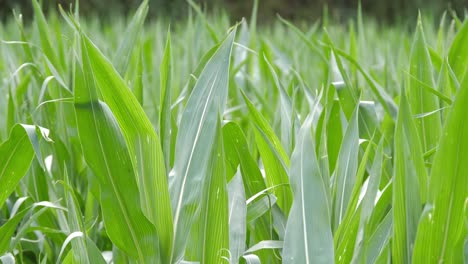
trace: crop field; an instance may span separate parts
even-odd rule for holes
[[[468,263],[468,20],[448,12],[440,18],[415,14],[412,25],[381,25],[357,11],[357,17],[338,23],[324,15],[318,22],[292,22],[279,17],[269,25],[256,25],[258,2],[254,1],[252,16],[232,25],[225,11],[207,15],[193,1],[186,20],[172,23],[162,18],[144,22],[149,8],[146,0],[127,18],[117,17],[110,23],[104,23],[96,17],[80,18],[78,6],[64,7],[45,16],[37,0],[32,0],[35,16],[27,20],[15,11],[0,28],[0,263],[163,263],[289,263],[293,264],[318,263]]]

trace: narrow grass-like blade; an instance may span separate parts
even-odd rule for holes
[[[362,184],[366,172],[366,168],[372,147],[372,143],[370,141],[361,159],[356,176],[356,183],[353,188],[347,211],[341,223],[338,227],[334,234],[335,254],[335,260],[339,263],[347,263],[351,261],[354,253],[352,251],[355,246],[355,240],[359,226],[358,225],[362,208],[359,204],[360,193],[363,187]],[[340,256],[341,258],[336,258],[336,256]]]
[[[289,159],[281,144],[281,143],[271,127],[263,116],[258,111],[244,93],[243,95],[255,126],[254,130],[256,142],[265,167],[267,187],[280,186],[284,186],[276,189],[273,192],[278,199],[279,206],[287,216],[288,215],[292,202],[292,195],[290,187],[288,186],[289,182],[287,172],[289,165]]]
[[[65,178],[64,191],[66,195],[66,201],[68,212],[68,222],[70,230],[70,233],[79,232],[84,235],[74,238],[71,242],[72,248],[70,252],[72,255],[71,259],[72,263],[89,264],[104,264],[106,263],[101,254],[99,250],[95,244],[89,237],[87,233],[83,222],[82,217],[81,211],[79,207],[79,203],[77,198],[75,192],[70,184],[66,169],[64,177]]]
[[[391,97],[383,87],[379,84],[376,81],[368,72],[364,70],[363,66],[357,61],[344,51],[338,48],[334,48],[334,52],[338,55],[344,58],[354,66],[361,74],[366,81],[377,100],[382,106],[392,119],[396,119],[397,111],[397,107]]]
[[[163,155],[165,160],[166,170],[170,170],[171,144],[171,95],[172,63],[171,40],[170,30],[168,30],[166,44],[163,57],[160,68],[160,86],[161,96],[160,94],[161,101],[160,108],[159,129],[159,133],[161,141]]]
[[[247,227],[246,218],[247,210],[246,205],[246,201],[242,177],[239,170],[228,184],[229,210],[229,245],[230,257],[231,263],[236,264],[238,263],[240,258],[245,250],[246,232]]]
[[[283,252],[283,263],[334,263],[333,240],[331,226],[331,214],[328,206],[326,189],[329,188],[329,183],[325,182],[320,172],[319,166],[315,152],[315,147],[312,138],[311,130],[312,116],[309,116],[301,128],[299,134],[296,145],[292,154],[290,174],[292,188],[294,196],[294,201],[289,215],[285,234]]]
[[[372,235],[369,231],[369,227],[368,223],[373,211],[375,206],[375,202],[379,188],[380,181],[382,173],[383,163],[383,140],[382,138],[378,147],[374,158],[374,162],[371,169],[366,188],[364,197],[362,199],[362,207],[361,211],[359,227],[356,239],[353,260],[354,263],[358,262],[363,263],[365,259],[365,253],[367,250],[368,244],[367,246],[366,242]]]
[[[55,51],[55,49],[52,45],[52,42],[50,38],[50,34],[49,30],[50,28],[46,21],[45,17],[37,0],[32,0],[32,4],[34,12],[35,17],[35,21],[38,29],[43,53],[44,53],[56,68],[62,66]]]
[[[281,110],[280,109],[281,116],[280,120],[281,124],[281,140],[283,147],[288,154],[291,154],[293,143],[294,145],[293,138],[297,131],[293,129],[297,124],[299,120],[298,120],[293,107],[291,100],[279,79],[273,67],[264,54],[263,60],[267,65],[277,90],[278,90]]]
[[[198,4],[191,0],[187,0],[187,1],[189,4],[195,11],[199,16],[202,21],[203,21],[205,26],[211,37],[214,42],[218,44],[219,40],[216,33],[214,29],[208,21],[208,20]]]
[[[235,30],[230,33],[210,59],[201,73],[188,101],[181,120],[176,142],[175,157],[176,157],[173,170],[173,180],[171,184],[171,197],[174,225],[174,241],[170,259],[170,263],[178,263],[182,258],[190,226],[196,217],[201,197],[199,190],[204,184],[210,160],[208,154],[212,151],[219,117],[217,113],[223,113],[227,98],[230,57],[235,34]]]
[[[70,235],[76,232],[83,234],[82,236],[76,238],[71,241],[73,254],[73,260],[80,263],[87,264],[91,263],[86,249],[86,245],[83,238],[85,233],[83,232],[84,226],[81,217],[81,213],[79,209],[77,199],[73,189],[70,185],[67,171],[65,168],[64,173],[65,182],[64,180],[64,192],[66,196],[65,199],[68,211],[67,217],[67,221],[69,228]]]
[[[118,72],[122,75],[126,73],[130,59],[132,53],[141,31],[149,8],[148,5],[148,0],[144,0],[140,5],[134,15],[127,28],[123,34],[125,36],[119,46],[119,47],[114,55],[113,64]]]
[[[371,264],[378,263],[378,259],[384,257],[383,261],[379,263],[388,263],[389,263],[385,256],[386,252],[385,253],[386,248],[390,248],[389,242],[391,237],[392,229],[392,215],[394,214],[390,210],[385,217],[381,220],[373,233],[369,235],[365,243],[365,250],[366,258],[360,263],[364,263]],[[386,254],[390,255],[389,253]]]
[[[235,170],[239,164],[245,191],[245,196],[250,200],[267,189],[265,182],[257,163],[250,154],[246,138],[239,125],[233,122],[230,122],[223,126],[223,138],[225,146],[226,156],[228,162],[231,166],[235,166]],[[252,237],[251,240],[258,242],[265,240],[269,240],[276,239],[276,232],[271,228],[272,222],[268,215],[263,214],[252,223],[248,223],[249,212],[253,214],[251,207],[258,202],[263,207],[269,208],[275,203],[276,199],[270,192],[264,196],[254,199],[250,204],[246,204],[247,208],[246,217],[248,228]],[[279,260],[271,254],[259,254],[259,257],[264,261],[270,263],[279,263]],[[235,161],[237,158],[237,164]]]

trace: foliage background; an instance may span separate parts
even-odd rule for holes
[[[356,12],[359,1],[354,0],[262,0],[259,3],[259,22],[268,22],[278,14],[289,19],[316,19],[321,16],[325,5],[333,17],[354,17]],[[407,17],[413,17],[418,10],[423,10],[425,14],[431,13],[437,15],[448,9],[461,14],[468,5],[468,0],[453,0],[449,1],[439,0],[361,0],[362,7],[365,14],[376,18],[382,22],[397,22],[403,20]],[[80,0],[81,15],[97,14],[102,18],[111,18],[116,14],[126,13],[130,10],[134,10],[139,4],[141,0]],[[163,16],[178,19],[186,17],[189,6],[185,0],[149,0],[149,19]],[[221,8],[229,11],[231,19],[237,20],[242,17],[248,17],[251,12],[253,0],[197,0],[196,2],[211,9],[217,9]],[[31,17],[32,9],[30,0],[0,0],[0,15],[3,21],[13,9],[21,10],[26,18]],[[76,0],[45,0],[42,5],[46,10],[56,7],[58,3],[67,6]]]

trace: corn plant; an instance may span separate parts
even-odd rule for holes
[[[337,24],[325,19],[314,23],[295,24],[280,17],[270,25],[256,25],[258,2],[254,1],[252,16],[230,27],[227,12],[207,16],[193,1],[186,20],[171,24],[163,19],[145,23],[149,0],[144,0],[130,19],[116,18],[112,25],[104,24],[97,17],[80,18],[78,6],[45,16],[37,0],[31,0],[35,15],[31,24],[24,24],[21,14],[14,12],[5,24],[0,25],[0,75],[2,79],[0,104],[0,262],[8,263],[466,263],[468,259],[467,241],[468,161],[468,120],[465,113],[468,102],[468,21],[444,15],[436,28],[436,18],[417,15],[415,30],[409,31],[403,25],[383,26],[359,14],[346,24]]]

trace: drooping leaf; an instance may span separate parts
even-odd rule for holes
[[[165,262],[169,258],[173,234],[171,230],[172,223],[170,201],[166,172],[164,166],[164,160],[159,140],[150,122],[139,103],[116,70],[113,66],[89,39],[82,33],[83,58],[84,64],[84,72],[89,74],[90,80],[95,80],[90,84],[101,95],[105,103],[109,108],[118,123],[118,129],[122,131],[125,141],[125,145],[132,163],[130,167],[136,178],[139,190],[139,197],[143,213],[156,228],[157,234],[161,241],[161,255]]]
[[[76,65],[75,79],[74,104],[79,135],[84,156],[87,163],[99,181],[100,199],[104,222],[110,240],[129,256],[133,261],[143,263],[160,262],[159,243],[155,228],[152,224],[144,215],[141,209],[140,196],[135,194],[139,193],[133,166],[124,136],[113,113],[106,103],[102,102],[98,99],[98,79],[92,69],[90,58],[94,59],[94,63],[99,62],[96,49],[87,38],[83,37],[81,43],[82,60],[84,72],[80,65]],[[101,73],[108,73],[105,67],[101,67]]]

